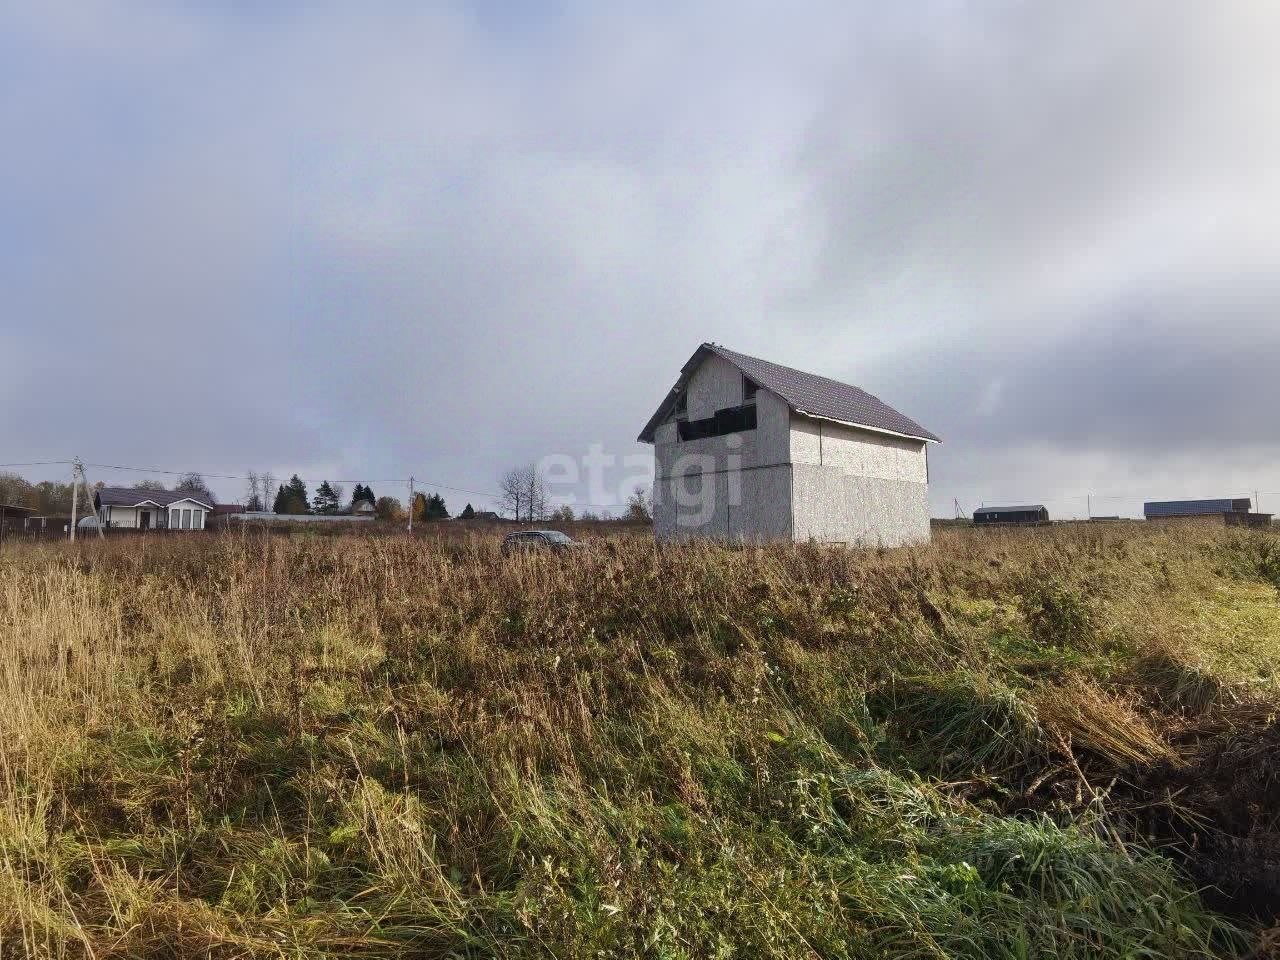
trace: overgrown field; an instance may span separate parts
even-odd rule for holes
[[[599,540],[573,557],[500,558],[496,539],[163,537],[8,548],[0,557],[0,957],[1061,957],[1272,956],[1280,940],[1280,539],[1271,534],[1133,526],[945,534],[926,549],[882,553],[806,548],[660,550],[643,538]]]

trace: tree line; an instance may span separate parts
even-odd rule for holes
[[[344,484],[323,480],[311,495],[306,484],[295,472],[286,483],[278,483],[270,472],[246,474],[245,509],[252,512],[272,512],[282,515],[312,514],[335,515],[357,512],[361,504],[371,504],[378,519],[397,521],[407,519],[406,509],[398,497],[376,496],[370,485],[355,483],[348,501]],[[498,512],[517,521],[570,522],[576,520],[591,521],[604,519],[588,510],[576,515],[571,505],[551,506],[542,472],[534,465],[509,469],[498,480]],[[48,480],[33,484],[17,474],[0,472],[0,503],[31,508],[45,516],[70,516],[73,484]],[[449,519],[451,515],[442,495],[416,493],[411,505],[415,522]],[[215,496],[199,472],[183,474],[170,489],[196,496],[208,503],[216,503]],[[651,522],[651,502],[645,489],[636,488],[621,519],[642,523]],[[146,478],[131,485],[137,489],[163,491],[169,489],[160,481]],[[469,520],[477,514],[469,502],[459,516]],[[98,481],[94,490],[105,485]]]
[[[344,484],[323,480],[310,497],[306,483],[294,473],[286,483],[277,484],[270,511],[280,515],[338,515],[360,513],[362,504],[369,504],[379,519],[396,521],[407,518],[405,508],[400,499],[390,496],[376,496],[370,485],[356,483],[352,490],[350,500],[346,501],[346,490]],[[444,499],[438,494],[426,495],[419,493],[414,496],[411,506],[415,520],[429,520],[448,519],[450,515]],[[265,494],[275,480],[268,474],[256,474],[251,471],[248,475],[248,491],[246,508],[251,511],[264,510]]]
[[[32,483],[16,473],[0,471],[0,503],[33,509],[41,516],[70,516],[72,510],[73,484],[69,482],[43,481]],[[213,505],[217,500],[199,473],[188,473],[180,476],[171,489],[155,479],[144,479],[131,485],[134,489],[157,491],[173,490],[197,497]],[[90,489],[81,491],[81,504],[92,500],[92,493],[108,485],[98,480]]]
[[[593,521],[603,519],[589,510],[577,516],[567,503],[551,510],[544,477],[535,464],[509,469],[498,479],[500,510],[518,521],[571,522],[575,520]],[[628,502],[626,511],[619,519],[639,523],[650,523],[652,519],[652,505],[650,496],[644,488],[637,486]]]

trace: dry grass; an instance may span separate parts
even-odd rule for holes
[[[1280,634],[1272,544],[1267,534],[1131,528],[944,534],[926,549],[878,553],[805,548],[659,550],[642,538],[600,539],[573,558],[500,558],[495,538],[408,541],[393,537],[184,537],[30,546],[0,554],[0,957],[582,956],[733,957],[1222,955],[1246,949],[1253,920],[1227,921],[1204,906],[1187,876],[1132,827],[1147,777],[1175,770],[1210,737],[1248,739],[1279,692],[1266,664]]]

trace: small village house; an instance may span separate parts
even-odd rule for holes
[[[207,516],[214,510],[213,504],[202,498],[183,492],[134,488],[102,487],[94,493],[94,505],[98,522],[107,528],[141,529],[200,530],[205,528]]]
[[[973,512],[973,521],[974,525],[1007,525],[1011,524],[1030,525],[1048,523],[1050,519],[1047,508],[1042,505],[1016,505],[1014,506],[1003,506],[981,507]]]
[[[671,390],[638,436],[655,447],[654,530],[659,539],[706,537],[753,542],[786,540],[893,546],[929,540],[927,447],[940,438],[874,396],[854,386],[704,343],[692,354]]]

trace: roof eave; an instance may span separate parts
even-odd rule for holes
[[[799,415],[811,419],[834,423],[884,435],[907,439],[917,440],[926,443],[942,443],[941,439],[931,434],[926,436],[904,433],[853,421],[843,420],[817,414],[792,406],[791,411]]]
[[[209,510],[213,510],[213,505],[191,497],[186,497],[172,501],[167,505],[171,507],[176,504],[185,503],[192,503],[204,507]]]

